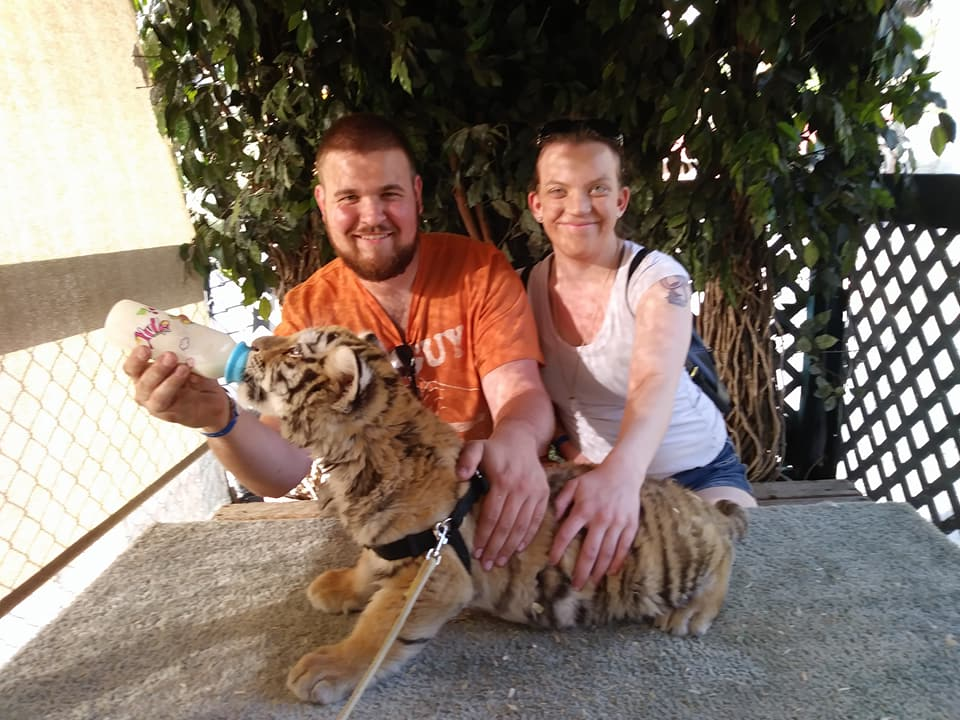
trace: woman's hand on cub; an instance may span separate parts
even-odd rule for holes
[[[230,418],[229,400],[217,381],[192,373],[188,366],[177,361],[177,356],[169,352],[161,353],[154,362],[150,362],[150,350],[142,346],[133,350],[123,364],[123,370],[134,382],[134,400],[153,416],[163,420],[210,432],[218,431],[226,425]]]
[[[613,574],[620,571],[638,530],[640,509],[640,492],[635,482],[624,482],[624,475],[601,466],[568,481],[555,500],[556,517],[563,519],[557,530],[548,561],[555,565],[559,563],[568,545],[582,528],[587,530],[578,555],[572,579],[573,588],[581,589],[588,579],[597,584],[606,573]]]
[[[544,469],[540,462],[535,441],[527,433],[500,428],[487,440],[467,443],[462,450],[458,463],[458,474],[463,479],[469,479],[480,466],[491,486],[483,502],[474,540],[474,556],[480,560],[484,568],[488,570],[495,564],[502,567],[515,552],[522,551],[533,539],[543,519],[549,498],[549,490]]]

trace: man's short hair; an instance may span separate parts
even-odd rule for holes
[[[321,177],[321,166],[324,156],[330,151],[367,152],[398,149],[404,152],[410,164],[412,173],[416,175],[416,164],[411,145],[402,131],[393,123],[380,115],[369,113],[351,113],[338,118],[323,135],[315,155],[315,170],[319,181]]]

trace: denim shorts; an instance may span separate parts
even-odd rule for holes
[[[746,468],[740,461],[728,437],[718,455],[708,465],[676,473],[673,478],[681,485],[695,492],[714,487],[734,487],[742,490],[752,495],[752,491],[746,476]]]

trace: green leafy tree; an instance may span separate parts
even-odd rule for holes
[[[203,269],[215,264],[242,285],[248,302],[284,292],[332,256],[312,196],[312,152],[331,120],[350,110],[376,111],[394,119],[410,133],[425,183],[424,228],[459,230],[498,244],[519,264],[541,254],[546,242],[526,207],[535,128],[548,118],[598,115],[619,122],[625,134],[632,200],[621,231],[643,243],[679,253],[706,296],[700,329],[720,357],[722,374],[734,392],[736,409],[728,421],[753,479],[771,478],[781,460],[782,412],[771,345],[774,292],[803,273],[810,273],[810,296],[822,320],[804,327],[814,368],[820,369],[820,399],[835,403],[838,378],[827,375],[815,352],[833,344],[822,321],[852,263],[863,232],[893,203],[879,176],[885,151],[899,172],[906,162],[899,139],[931,106],[944,106],[932,87],[919,36],[894,0],[486,0],[301,1],[288,0],[133,0],[141,14],[143,50],[152,74],[160,127],[172,139],[193,208],[197,236],[183,254]],[[952,118],[943,112],[931,142],[938,151],[956,135]]]

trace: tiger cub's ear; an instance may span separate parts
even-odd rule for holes
[[[333,409],[345,414],[353,410],[357,399],[362,391],[366,388],[372,378],[372,371],[354,350],[348,346],[340,345],[333,349],[328,360],[328,371],[331,381],[339,383],[341,387],[340,396],[332,405]]]
[[[372,331],[366,330],[357,334],[363,340],[375,346],[386,354],[386,350],[376,334]]]

